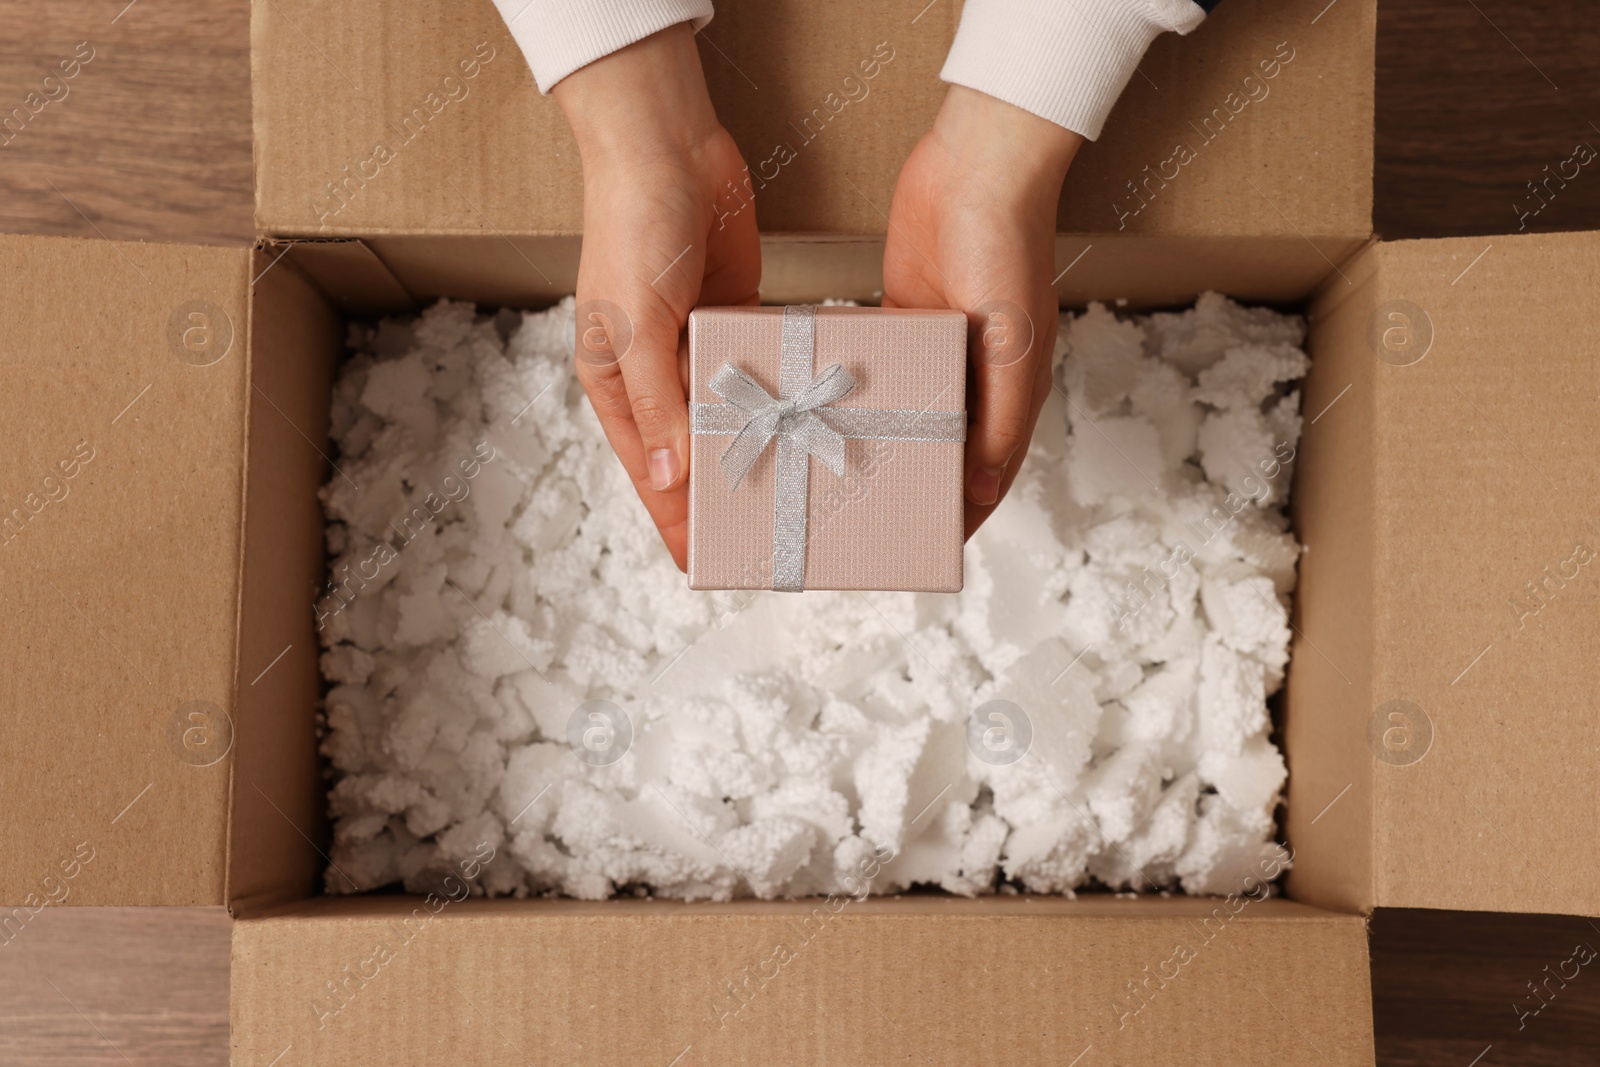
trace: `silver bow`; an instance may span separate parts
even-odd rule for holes
[[[750,469],[776,436],[792,439],[807,454],[817,457],[837,476],[844,476],[845,438],[815,414],[815,410],[843,398],[855,388],[856,380],[838,363],[813,378],[799,394],[787,399],[775,398],[745,372],[726,362],[709,383],[709,388],[749,416],[721,457],[722,471],[730,487],[736,490]]]

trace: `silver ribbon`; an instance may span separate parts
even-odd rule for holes
[[[730,435],[734,438],[721,457],[722,474],[735,491],[761,455],[776,439],[776,463],[772,590],[793,592],[804,591],[810,456],[815,456],[837,476],[844,476],[846,439],[963,442],[967,433],[965,412],[956,411],[840,409],[827,407],[852,392],[857,381],[838,363],[813,376],[815,356],[815,306],[786,306],[783,311],[779,395],[775,398],[745,372],[726,362],[708,384],[728,404],[691,403],[691,434]]]
[[[817,457],[838,477],[844,474],[844,437],[821,420],[814,410],[842,398],[855,388],[855,379],[837,363],[809,382],[799,395],[789,399],[775,399],[746,373],[726,363],[710,381],[709,388],[729,401],[746,418],[721,458],[722,471],[731,488],[736,490],[753,464],[775,436],[781,434],[796,441],[804,452]]]

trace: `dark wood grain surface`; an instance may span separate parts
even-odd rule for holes
[[[19,105],[48,72],[89,44],[94,56],[52,102],[0,147],[0,231],[240,244],[252,241],[247,4],[244,0],[82,0],[69,4],[0,0],[0,115]],[[1375,230],[1391,238],[1600,228],[1600,160],[1568,180],[1545,183],[1581,143],[1600,147],[1600,24],[1591,5],[1543,0],[1385,0],[1379,11]],[[222,1065],[227,1062],[228,927],[217,909],[61,909],[46,911],[0,954],[0,1064]],[[1538,1067],[1600,1063],[1600,970],[1590,964],[1564,985],[1543,984],[1548,999],[1533,1017],[1528,983],[1545,983],[1581,943],[1600,948],[1600,931],[1584,919],[1386,910],[1371,925],[1378,1061],[1386,1067]]]
[[[0,118],[26,106],[28,94],[57,95],[19,128],[0,128],[0,231],[245,245],[254,239],[249,80],[249,6],[247,0],[81,0],[61,4],[37,0],[0,0]],[[42,81],[86,46],[90,61],[80,64],[76,76],[47,88]]]
[[[1371,925],[1374,1019],[1379,1064],[1385,1067],[1469,1067],[1562,1067],[1600,1064],[1600,923],[1578,917],[1509,915],[1394,909],[1376,912]]]
[[[0,947],[0,1064],[50,1067],[226,1067],[228,1054],[229,918],[223,908],[79,908],[64,906],[44,910]]]
[[[1374,229],[1387,238],[1513,233],[1600,229],[1600,158],[1582,167],[1564,166],[1580,142],[1600,151],[1600,13],[1593,4],[1558,0],[1380,0],[1377,51]],[[1529,187],[1530,181],[1541,187],[1537,199]]]

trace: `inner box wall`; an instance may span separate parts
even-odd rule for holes
[[[247,911],[269,902],[319,896],[331,829],[327,825],[327,787],[323,758],[315,750],[321,687],[311,604],[324,583],[326,560],[318,489],[333,474],[330,443],[326,441],[333,372],[344,356],[345,326],[349,320],[412,312],[443,295],[493,308],[507,292],[499,282],[483,287],[477,268],[458,273],[449,268],[476,261],[477,241],[430,237],[397,258],[393,238],[380,246],[386,255],[352,254],[352,242],[307,242],[262,253],[261,267],[284,254],[289,260],[257,285],[252,307],[252,372],[257,386],[252,406],[245,607],[241,610],[241,647],[290,647],[272,690],[256,691],[241,666],[239,744],[235,752],[229,900]],[[1371,859],[1363,857],[1364,841],[1330,841],[1327,856],[1303,832],[1292,813],[1280,827],[1310,873],[1285,883],[1287,896],[1354,912],[1369,905],[1355,892],[1321,892],[1324,877],[1359,882]],[[1285,266],[1293,259],[1275,238],[1204,241],[1208,258],[1224,278],[1253,280],[1256,298],[1234,296],[1261,303],[1263,294],[1285,309],[1305,313],[1310,291],[1283,293]],[[1141,308],[1191,303],[1203,289],[1191,238],[1157,251],[1157,263],[1179,264],[1176,276],[1155,270],[1140,280],[1116,271],[1084,299],[1112,299],[1112,292]],[[1282,721],[1277,722],[1290,771],[1288,797],[1296,797],[1296,767],[1314,787],[1343,773],[1349,754],[1339,750],[1330,764],[1326,745],[1299,746],[1297,674],[1317,671],[1298,639],[1288,668]],[[1303,541],[1349,530],[1350,510],[1321,510],[1293,505],[1306,480],[1298,474],[1292,504],[1296,535]],[[1315,325],[1308,332],[1307,349],[1314,359],[1306,387],[1308,397],[1322,396],[1326,375],[1318,375],[1319,349],[1337,347],[1344,355],[1327,362],[1343,366],[1359,337]],[[780,257],[773,270],[802,288],[825,289],[827,259],[807,248],[797,259]],[[309,440],[284,429],[282,390],[297,398],[293,420]],[[405,265],[424,250],[437,253],[426,274],[413,274]],[[1301,631],[1318,624],[1308,620],[1298,584],[1293,612]],[[1261,252],[1272,270],[1261,270],[1253,253]]]
[[[229,824],[227,897],[231,904],[302,898],[320,890],[327,838],[327,784],[316,749],[316,721],[322,690],[312,604],[325,579],[324,517],[317,491],[331,473],[327,442],[333,373],[344,347],[344,318],[302,274],[262,252],[254,257],[249,329],[250,389],[246,454],[244,544],[241,562],[235,721]]]

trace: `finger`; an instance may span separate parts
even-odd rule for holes
[[[1040,339],[1030,359],[1035,367],[1025,440],[1006,465],[995,503],[986,505],[974,504],[969,497],[965,502],[965,534],[969,539],[995,510],[999,501],[1004,499],[1022,468],[1027,448],[1052,387],[1054,340],[1057,328],[1058,310],[1052,301],[1044,304],[1034,314],[1035,325],[1044,324],[1037,332]]]
[[[914,177],[915,161],[924,154],[920,143],[898,176],[889,209],[882,262],[882,307],[937,309],[954,307],[947,282],[936,263],[941,252],[938,212],[930,213],[927,204],[940,202],[938,192],[926,187]]]
[[[688,435],[686,395],[679,369],[680,340],[688,309],[680,316],[675,308],[659,303],[646,305],[643,321],[635,324],[634,352],[619,363],[630,412],[644,454],[644,479],[654,493],[669,493],[681,487],[687,477]]]
[[[673,300],[694,283],[678,280],[665,292],[653,285],[671,271],[681,270],[697,279],[705,263],[691,242],[679,257],[666,256],[658,266],[647,256],[630,255],[619,267],[597,255],[579,282],[580,311],[593,318],[596,309],[611,310],[610,347],[596,353],[579,332],[578,373],[607,437],[680,568],[687,562],[687,407],[679,367],[679,338],[692,298]],[[580,320],[580,331],[589,324]]]
[[[753,265],[711,260],[710,234],[690,241],[668,257],[670,246],[658,246],[654,258],[662,264],[658,271],[648,255],[643,260],[646,270],[632,274],[630,299],[645,310],[646,320],[635,329],[636,353],[619,362],[630,413],[644,457],[642,479],[633,470],[637,489],[681,568],[686,564],[690,452],[687,399],[687,339],[685,328],[689,311],[706,296],[708,273],[718,276],[711,288],[719,298],[726,291],[752,297],[759,282],[759,251],[751,215],[734,224],[747,239]]]
[[[951,307],[945,283],[928,255],[934,251],[933,241],[926,235],[916,242],[899,228],[891,228],[886,242],[883,263],[883,292],[880,303],[883,308],[909,308],[938,309]]]
[[[676,564],[684,570],[687,558],[687,504],[685,491],[658,493],[651,488],[646,449],[636,426],[625,380],[616,361],[588,363],[579,357],[578,374],[607,439],[651,517]],[[585,323],[579,322],[580,350]],[[670,357],[675,368],[677,351],[675,345]],[[637,354],[631,345],[626,350],[630,356]],[[591,332],[599,327],[589,326]]]
[[[972,385],[972,416],[966,453],[966,498],[978,523],[996,505],[1018,469],[1043,400],[1040,366],[1048,361],[1048,348],[1041,359],[1045,341],[1041,311],[1024,286],[1018,285],[995,290],[990,298],[968,310]]]

